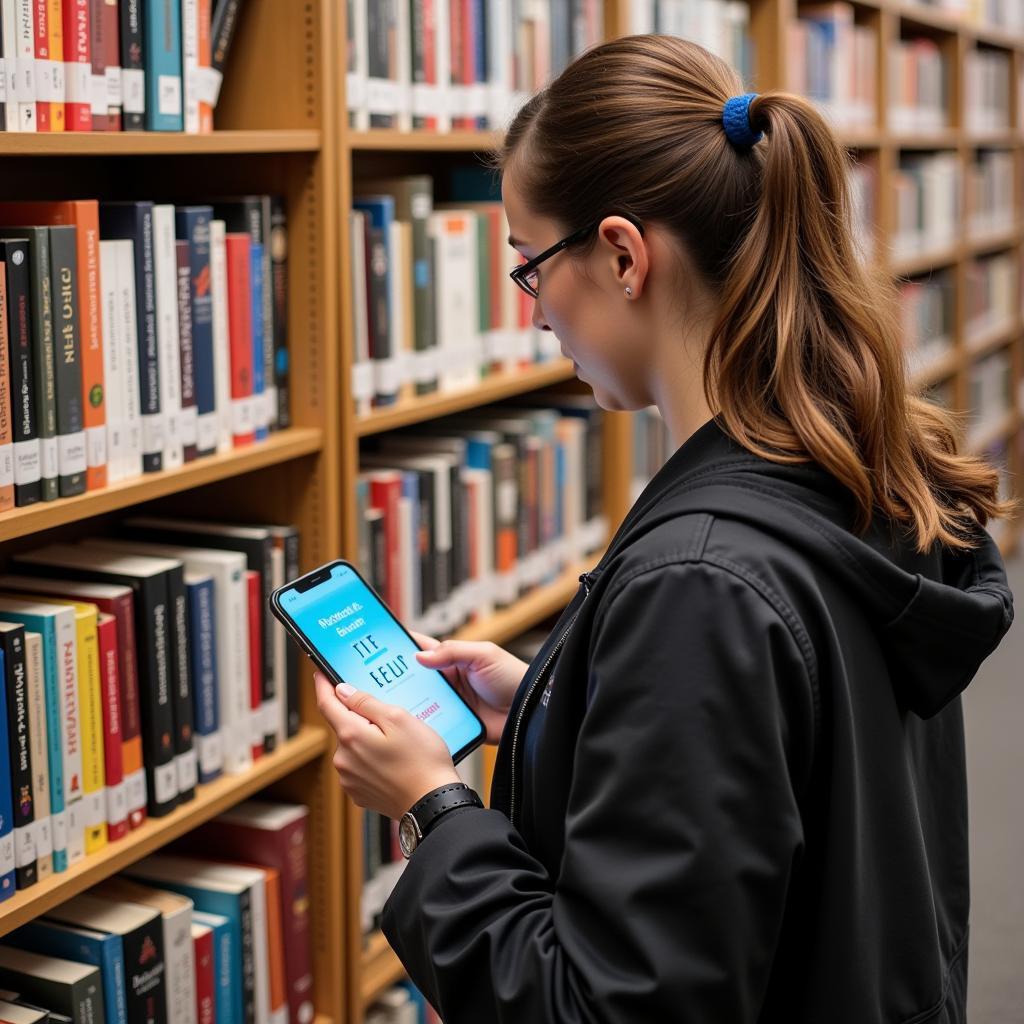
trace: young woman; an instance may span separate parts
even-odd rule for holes
[[[743,97],[737,74],[695,44],[649,35],[622,39],[589,51],[517,114],[499,158],[512,243],[526,260],[512,275],[535,299],[534,324],[553,331],[604,409],[659,408],[679,448],[647,488],[530,667],[490,644],[428,641],[420,662],[446,671],[500,742],[490,810],[461,790],[443,741],[411,716],[317,678],[319,707],[338,734],[337,772],[355,802],[397,818],[412,810],[409,864],[385,910],[383,929],[414,980],[449,1024],[562,1024],[955,1022],[964,1020],[968,918],[968,846],[961,692],[1009,626],[1013,607],[999,556],[983,525],[1002,512],[994,470],[959,452],[949,418],[908,392],[890,289],[860,262],[851,233],[845,152],[808,102],[782,93]]]

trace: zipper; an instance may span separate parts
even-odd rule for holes
[[[515,798],[516,790],[516,756],[520,729],[531,698],[537,687],[546,675],[555,657],[559,652],[572,629],[581,609],[577,609],[556,642],[540,671],[535,677],[520,705],[513,733],[510,757],[510,824],[514,824],[516,808]],[[584,572],[578,579],[584,590],[584,602],[590,591],[589,573]]]

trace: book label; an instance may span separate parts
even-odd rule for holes
[[[86,439],[84,430],[70,434],[59,435],[57,439],[58,445],[58,462],[60,476],[85,473],[87,468]]]
[[[106,91],[107,104],[110,106],[121,106],[123,101],[122,92],[122,75],[121,68],[117,66],[108,66],[105,71]]]
[[[121,68],[121,85],[123,96],[123,109],[125,113],[141,115],[145,113],[145,74],[144,70]]]
[[[51,814],[51,826],[52,842],[54,850],[63,851],[67,849],[67,810]]]
[[[42,465],[41,470],[43,479],[54,479],[60,475],[59,466],[58,440],[56,436],[51,438],[44,438],[40,440],[41,448]]]
[[[179,792],[185,792],[194,788],[198,781],[198,768],[196,752],[194,748],[176,756],[175,760],[177,768],[177,784]]]
[[[15,850],[15,865],[19,868],[33,864],[37,858],[34,830],[30,827],[14,828]]]
[[[218,425],[217,416],[215,412],[197,415],[197,444],[200,451],[210,451],[216,447],[218,438]]]
[[[91,104],[92,96],[92,82],[91,65],[75,62],[65,62],[65,73],[66,101],[70,103]]]
[[[38,99],[43,101],[64,103],[66,96],[66,86],[65,65],[63,61],[41,60],[38,63],[38,75],[37,79]]]
[[[252,433],[255,429],[255,418],[253,404],[250,398],[232,399],[232,429],[234,434],[245,434]]]
[[[164,435],[162,414],[158,413],[141,415],[144,453],[162,452],[164,445]]]
[[[179,76],[158,75],[158,113],[167,116],[182,116],[182,95],[181,80]]]
[[[196,406],[182,408],[179,420],[179,426],[182,443],[186,446],[197,446],[199,433],[198,422],[198,410]]]
[[[126,774],[123,783],[127,796],[128,806],[132,811],[144,809],[147,803],[147,797],[145,773],[144,769],[140,769],[134,772]]]
[[[107,461],[107,425],[94,426],[86,429],[87,462],[90,467],[106,465]]]
[[[154,778],[154,799],[157,804],[169,802],[177,796],[178,790],[178,780],[176,762],[172,760],[166,764],[155,767],[153,772]]]
[[[15,483],[15,458],[13,450],[14,445],[4,445],[0,450],[0,486],[7,486]]]
[[[33,823],[34,839],[38,858],[41,859],[52,856],[53,846],[50,824],[50,817],[48,816]]]
[[[94,829],[107,822],[103,788],[92,792],[84,795],[82,800],[84,821],[87,829]]]
[[[201,774],[207,776],[221,770],[223,766],[223,743],[220,731],[207,735],[195,734],[195,742]]]
[[[108,786],[106,790],[106,820],[111,823],[123,822],[128,817],[128,800],[126,783],[123,781],[113,786]]]

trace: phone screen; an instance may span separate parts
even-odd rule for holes
[[[399,705],[435,729],[445,740],[453,757],[474,747],[483,735],[482,725],[439,671],[421,666],[414,656],[419,648],[382,602],[353,568],[341,562],[332,566],[329,577],[304,592],[290,585],[276,594],[280,609],[339,679],[388,703]]]

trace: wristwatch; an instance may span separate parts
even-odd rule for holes
[[[399,844],[404,856],[407,860],[439,818],[453,809],[464,806],[484,807],[477,793],[464,783],[452,783],[433,790],[416,803],[399,821]]]

